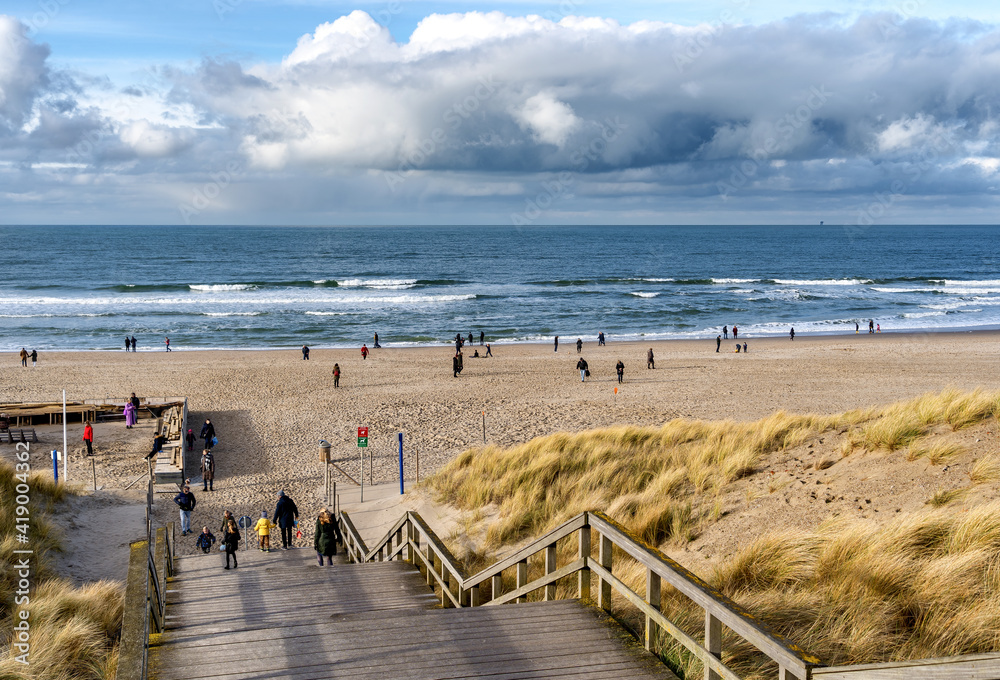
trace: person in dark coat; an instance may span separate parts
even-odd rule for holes
[[[457,352],[453,358],[453,377],[457,378],[462,369],[462,357],[461,352]]]
[[[314,535],[314,544],[320,567],[324,564],[324,557],[328,558],[325,564],[332,565],[332,556],[337,554],[337,543],[342,541],[338,525],[327,509],[323,508],[317,517]]]
[[[173,499],[176,505],[179,507],[182,532],[182,536],[185,536],[192,531],[190,525],[191,519],[191,514],[196,506],[196,499],[189,487],[185,485],[180,493]]]
[[[131,348],[131,341],[129,337],[130,336],[126,336],[125,341],[125,352],[129,352]]]
[[[230,569],[229,563],[231,555],[233,562],[233,569],[238,568],[238,564],[236,556],[236,552],[238,549],[241,536],[236,523],[234,519],[230,519],[227,523],[225,532],[223,538],[226,556],[226,565],[224,569]]]
[[[616,365],[616,370],[618,382],[620,385],[623,381],[623,376],[625,367],[623,361],[619,360]]]
[[[140,400],[133,391],[129,399],[136,411],[137,415],[140,407]]]
[[[134,335],[131,338],[131,351],[136,353],[136,349],[137,341]]]
[[[205,441],[205,447],[207,450],[211,450],[213,446],[212,441],[216,434],[214,426],[209,419],[206,419],[200,434],[201,438]]]
[[[274,522],[281,528],[282,542],[282,548],[286,550],[290,548],[293,542],[293,531],[299,512],[296,505],[292,499],[283,491],[279,491],[279,498],[273,516]]]
[[[154,436],[152,450],[146,457],[147,461],[153,459],[162,449],[166,441],[165,433],[158,432]]]
[[[200,469],[201,469],[203,481],[203,491],[214,491],[214,485],[213,487],[215,467],[214,456],[209,449],[205,449],[202,456]]]

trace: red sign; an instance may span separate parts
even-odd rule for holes
[[[358,437],[360,438],[364,437],[368,437],[368,427],[359,427],[358,430]]]

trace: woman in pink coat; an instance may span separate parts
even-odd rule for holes
[[[130,401],[125,404],[124,410],[125,420],[127,429],[131,429],[137,422],[137,412],[135,406]]]

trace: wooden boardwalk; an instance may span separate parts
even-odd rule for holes
[[[150,651],[151,677],[160,680],[314,679],[345,678],[356,680],[407,678],[411,680],[479,678],[494,680],[652,678],[669,679],[675,676],[641,648],[624,640],[627,636],[596,609],[573,600],[459,609],[437,609],[438,601],[416,569],[403,561],[319,567],[311,549],[265,553],[240,551],[240,569],[225,571],[223,553],[176,558],[176,574],[167,588],[166,628]]]

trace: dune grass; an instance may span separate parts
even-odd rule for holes
[[[938,465],[964,451],[947,440],[927,440],[945,427],[953,431],[997,417],[1000,412],[1000,393],[946,391],[887,406],[827,416],[778,414],[753,422],[674,420],[659,428],[620,426],[573,434],[557,433],[507,449],[491,447],[466,451],[424,483],[443,501],[470,512],[491,504],[499,509],[498,518],[487,527],[486,541],[467,566],[479,568],[520,540],[538,535],[584,510],[602,509],[644,542],[661,547],[681,544],[695,537],[700,528],[723,517],[717,494],[758,467],[763,457],[835,431],[842,438],[844,455],[860,450],[893,452],[910,446],[909,459],[924,457]],[[954,518],[944,505],[958,497],[953,492],[940,492],[922,512],[895,518],[887,525],[834,523],[804,534],[764,536],[720,565],[710,580],[724,592],[828,664],[861,663],[999,650],[1000,638],[1000,504],[985,506]],[[698,637],[704,614],[676,592],[664,592],[662,607],[679,625]],[[734,644],[726,660],[745,677],[773,677],[775,671],[750,646]],[[697,677],[701,664],[679,647],[666,645],[660,653],[683,677]],[[646,574],[641,564],[616,558],[615,574],[639,592]],[[976,484],[1000,478],[1000,456],[981,457],[970,474]],[[614,614],[638,631],[642,618],[624,604]],[[560,548],[571,559],[573,545]],[[572,585],[566,585],[564,595],[572,596]]]
[[[0,460],[0,644],[4,650],[0,657],[0,677],[12,679],[93,680],[114,678],[117,659],[117,644],[122,618],[123,589],[119,584],[103,581],[79,588],[54,576],[48,564],[48,555],[59,547],[58,532],[58,503],[68,491],[61,485],[55,485],[50,478],[40,475],[29,478],[30,514],[29,547],[35,551],[31,562],[33,587],[28,605],[31,649],[27,666],[15,660],[18,650],[9,647],[14,620],[20,609],[13,603],[18,580],[14,550],[23,549],[15,533],[15,511],[17,479],[12,465]]]

